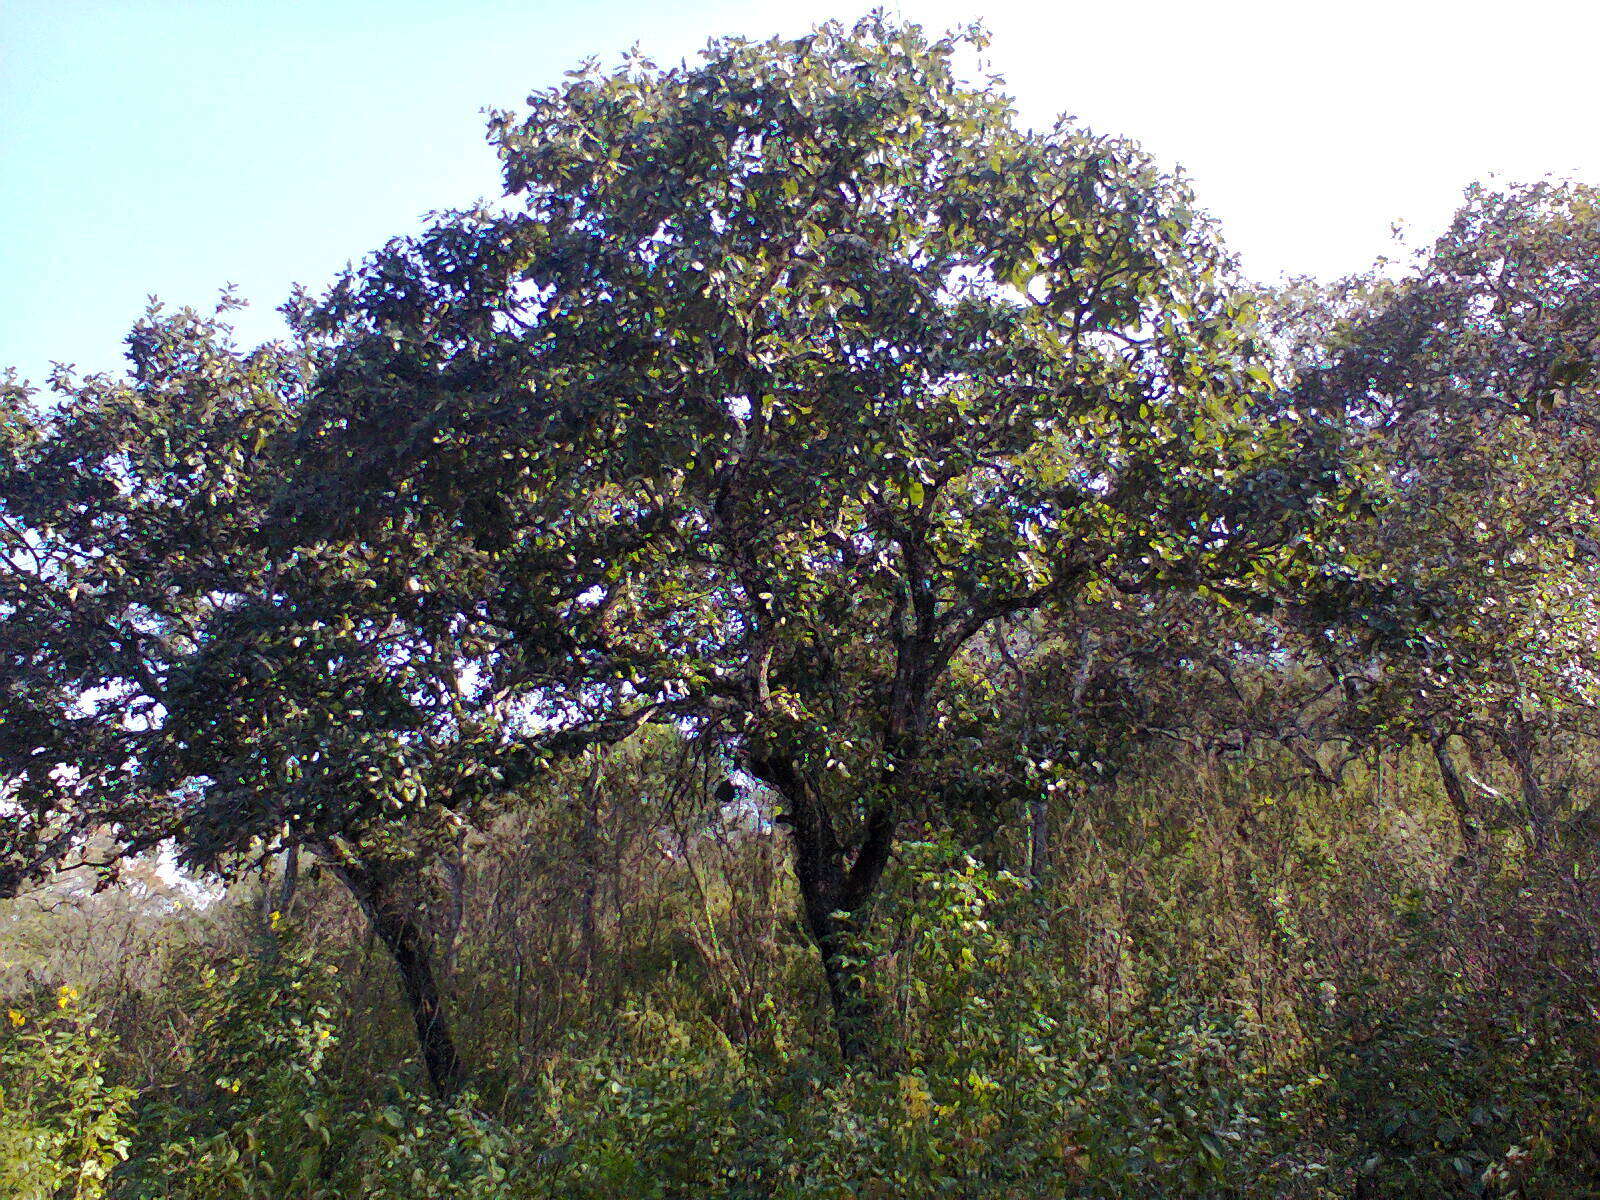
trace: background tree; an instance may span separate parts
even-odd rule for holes
[[[1497,746],[1517,776],[1523,820],[1541,845],[1553,816],[1532,762],[1536,726],[1591,728],[1597,685],[1595,510],[1596,399],[1600,229],[1593,189],[1547,183],[1500,192],[1473,188],[1449,229],[1397,283],[1369,283],[1341,320],[1329,322],[1318,360],[1304,364],[1294,390],[1297,403],[1328,415],[1348,432],[1352,459],[1364,458],[1377,511],[1343,530],[1342,593],[1302,610],[1313,619],[1333,617],[1318,638],[1327,667],[1348,691],[1351,727],[1431,744],[1469,846],[1477,836],[1449,739],[1458,734]]]
[[[269,560],[251,549],[253,468],[283,424],[297,376],[293,357],[271,348],[241,356],[224,342],[219,324],[192,313],[154,314],[136,328],[129,342],[131,369],[128,379],[55,377],[50,407],[16,384],[6,393],[4,477],[0,485],[0,605],[6,615],[0,745],[13,820],[7,822],[10,891],[83,851],[86,836],[108,830],[131,853],[172,837],[183,818],[183,799],[153,781],[152,748],[160,741],[174,677],[200,644],[203,628],[217,609],[258,590]]]
[[[111,877],[119,864],[170,842],[182,864],[228,877],[261,867],[277,850],[307,848],[344,882],[396,963],[431,1076],[442,1091],[458,1084],[464,1071],[445,1019],[431,952],[404,885],[442,850],[458,844],[466,817],[508,786],[485,751],[507,719],[497,696],[470,683],[475,648],[448,606],[435,605],[421,580],[460,570],[471,548],[402,557],[346,542],[310,550],[280,547],[259,535],[264,514],[286,471],[308,359],[285,347],[235,351],[221,322],[187,311],[151,314],[131,335],[128,379],[55,380],[55,407],[34,404],[20,388],[10,392],[0,507],[0,609],[6,617],[0,748],[7,786],[6,881],[11,892],[85,856]]]

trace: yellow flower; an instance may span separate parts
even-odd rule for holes
[[[59,1009],[65,1010],[71,1007],[79,999],[79,993],[77,989],[69,985],[63,985],[58,991],[57,1005]]]
[[[18,1010],[13,1008],[8,1010],[7,1015],[10,1022],[13,1026],[18,1027],[22,1026],[25,1022],[25,1016]]]
[[[269,925],[270,929],[276,931],[282,919],[282,915],[281,911],[275,910],[269,914]]]
[[[932,1112],[932,1097],[925,1084],[918,1076],[906,1075],[899,1078],[899,1089],[907,1115],[914,1121],[925,1121]]]

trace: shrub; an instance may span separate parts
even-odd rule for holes
[[[131,1166],[130,1196],[167,1200],[337,1196],[330,1183],[335,1133],[345,1107],[340,1090],[325,1068],[337,1034],[326,994],[331,967],[316,963],[312,949],[287,930],[278,930],[258,954],[237,957],[220,967],[203,967],[188,999],[196,1016],[196,1033],[185,1078],[140,1106],[140,1150]]]
[[[0,1192],[13,1200],[94,1200],[107,1194],[106,1184],[111,1171],[128,1153],[128,1120],[133,1091],[107,1081],[108,1038],[95,1026],[95,1014],[79,1006],[77,990],[65,985],[58,990],[54,1008],[30,1015],[19,1008],[9,1008],[0,1024]]]

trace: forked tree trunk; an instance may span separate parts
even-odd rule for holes
[[[394,878],[346,856],[328,855],[329,865],[365,914],[374,933],[388,951],[397,969],[429,1080],[438,1096],[447,1097],[459,1090],[466,1072],[451,1035],[425,937],[411,907],[398,896]]]

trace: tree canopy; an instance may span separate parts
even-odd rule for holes
[[[1023,130],[997,90],[960,81],[953,60],[978,34],[936,40],[873,19],[792,42],[715,44],[699,63],[666,69],[635,59],[614,73],[588,68],[490,126],[507,176],[505,205],[447,215],[421,236],[392,243],[301,314],[301,330],[330,344],[298,437],[302,462],[278,509],[293,526],[325,529],[411,560],[418,545],[472,545],[472,579],[449,560],[418,586],[482,642],[479,685],[524,697],[536,711],[623,730],[645,715],[683,721],[782,797],[810,927],[830,965],[844,953],[837,922],[874,894],[900,819],[919,790],[927,738],[947,705],[950,664],[1000,619],[1112,595],[1213,588],[1247,592],[1292,561],[1330,486],[1325,474],[1284,470],[1315,442],[1266,399],[1271,377],[1231,264],[1185,188],[1132,145],[1063,122],[1045,132]],[[848,1009],[849,981],[829,965],[836,1004]]]

